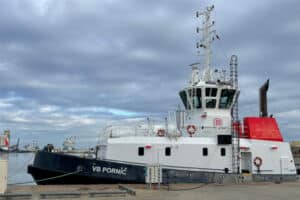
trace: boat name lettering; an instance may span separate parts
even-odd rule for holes
[[[97,166],[92,166],[92,170],[93,172],[102,173],[100,172],[105,173],[111,174],[126,175],[127,173],[127,168],[122,168],[124,167],[118,168],[105,167]]]

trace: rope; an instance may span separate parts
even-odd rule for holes
[[[20,185],[24,184],[37,183],[43,182],[45,181],[57,179],[68,176],[75,174],[76,174],[82,171],[83,170],[76,170],[76,171],[60,175],[56,176],[43,179],[41,179],[33,181],[22,182],[10,184],[8,185]]]
[[[34,154],[31,154],[33,155],[29,158],[31,159],[29,159],[25,162],[23,163],[26,163],[22,166],[14,170],[13,169],[13,173],[10,173],[12,174],[8,176],[8,179],[10,179],[20,174],[17,174],[22,171],[23,171],[24,168],[26,171],[26,166],[28,166],[28,164],[33,162],[34,156]]]

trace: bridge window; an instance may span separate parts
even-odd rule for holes
[[[215,108],[216,106],[216,99],[206,99],[206,108]]]
[[[206,96],[209,97],[216,97],[217,95],[217,88],[206,88],[205,91]]]
[[[216,101],[217,92],[217,88],[205,88],[205,95],[206,101],[205,99],[206,108],[214,108],[216,107],[216,103],[217,99]]]
[[[190,89],[187,91],[184,90],[179,93],[179,94],[184,105],[187,110],[188,108],[188,110],[192,108],[194,109],[198,109],[202,108],[202,101],[201,94],[202,96],[201,89],[202,88],[192,88],[194,89]]]
[[[186,91],[181,91],[179,94],[183,103],[185,107],[185,109],[189,109],[187,108],[191,106],[188,106],[188,103]]]
[[[138,155],[140,156],[144,156],[144,147],[139,147],[138,150]]]
[[[193,106],[193,108],[198,109],[202,108],[202,100],[201,96],[202,98],[201,88],[192,88],[194,89],[189,89],[189,95],[191,99],[191,103]]]
[[[221,94],[219,105],[219,108],[225,109],[229,109],[231,106],[233,102],[233,99],[235,94],[235,90],[231,89],[222,89]]]

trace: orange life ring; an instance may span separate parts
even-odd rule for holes
[[[191,138],[193,134],[194,135],[196,131],[196,126],[194,125],[188,125],[187,127],[187,131],[189,134]]]
[[[261,157],[255,157],[253,161],[253,163],[256,167],[260,167],[261,166],[263,162]]]
[[[165,130],[163,129],[158,129],[157,134],[157,136],[161,137],[165,136]]]

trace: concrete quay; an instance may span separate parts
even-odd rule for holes
[[[148,185],[97,185],[74,185],[52,186],[9,186],[5,195],[0,197],[0,199],[76,199],[80,200],[95,199],[112,199],[116,200],[120,199],[137,200],[155,200],[159,199],[170,200],[191,200],[195,199],[208,200],[216,200],[220,199],[225,200],[250,200],[257,199],[272,200],[283,199],[296,200],[300,199],[300,182],[290,182],[288,183],[259,183],[237,184],[227,184],[223,185],[211,184],[207,185],[203,184],[183,184],[161,185],[159,189],[157,185],[152,185],[151,189]]]

